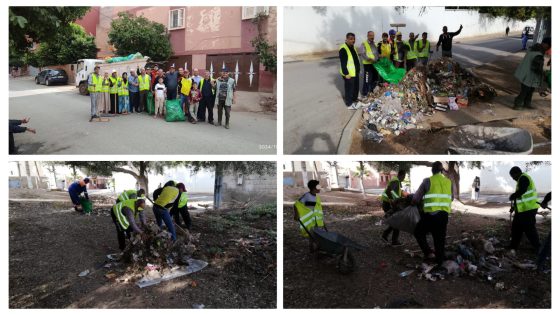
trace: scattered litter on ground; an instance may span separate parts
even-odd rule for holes
[[[415,271],[413,270],[409,270],[399,273],[399,276],[403,278],[406,277],[407,277]]]
[[[90,272],[90,270],[88,269],[83,271],[78,275],[81,277],[87,276]]]
[[[203,304],[194,304],[192,305],[194,309],[204,309],[205,307],[205,305]]]

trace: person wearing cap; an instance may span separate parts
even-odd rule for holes
[[[442,57],[447,57],[451,58],[452,56],[452,42],[453,38],[461,33],[463,27],[461,23],[459,30],[455,32],[449,33],[448,30],[447,26],[444,26],[442,30],[444,31],[441,35],[440,33],[439,39],[436,46],[436,51],[439,51],[439,47],[442,46]]]
[[[418,37],[419,34],[415,35],[412,31],[409,34],[409,40],[403,42],[404,46],[403,46],[405,54],[406,64],[406,68],[407,72],[411,70],[415,66],[417,58],[417,54],[415,42]]]
[[[116,204],[112,207],[111,216],[116,228],[119,247],[121,251],[125,249],[126,245],[126,239],[131,237],[131,233],[136,233],[143,234],[142,226],[144,228],[147,226],[146,217],[144,213],[145,203],[145,199],[127,199]],[[141,227],[137,224],[137,220],[139,220]]]
[[[100,69],[99,65],[94,67],[94,72],[89,75],[88,80],[88,91],[90,95],[91,108],[90,111],[91,116],[90,119],[90,123],[93,119],[98,117],[98,108],[97,106],[99,93],[101,92],[102,88],[102,80],[99,74]]]
[[[359,82],[360,60],[357,52],[354,46],[355,42],[355,33],[347,33],[345,42],[339,48],[339,53],[340,67],[339,72],[344,82],[344,100],[345,104],[349,110],[356,110],[358,95],[359,97]]]
[[[89,197],[87,191],[87,185],[90,181],[90,179],[86,177],[82,180],[77,181],[71,184],[68,188],[68,192],[75,210],[76,211],[83,211],[78,208],[81,204],[80,200],[80,196],[83,192],[85,199],[89,200]]]
[[[114,114],[118,113],[118,85],[119,79],[118,74],[116,69],[113,69],[111,75],[109,79],[110,83],[109,88],[110,86],[109,94],[110,92],[110,109],[109,113]]]
[[[137,112],[142,112],[146,111],[147,107],[147,101],[148,93],[151,89],[151,76],[146,73],[146,69],[142,68],[139,77],[138,75],[139,91],[139,103]]]
[[[378,51],[375,46],[375,33],[372,31],[367,31],[367,38],[360,47],[360,53],[362,60],[364,70],[364,74],[362,90],[362,95],[367,96],[371,92],[372,92],[378,81],[378,75],[377,71],[374,66],[374,63],[379,59]]]
[[[130,69],[130,75],[128,79],[129,81],[128,90],[129,88],[129,112],[132,113],[135,111],[138,112],[139,108],[139,83],[137,74],[135,69]]]
[[[169,100],[173,100],[177,99],[177,90],[179,78],[178,79],[178,74],[175,70],[174,64],[170,66],[169,72],[165,75],[165,79],[164,82],[167,89],[167,99]]]
[[[393,29],[389,30],[389,43],[393,44],[395,41],[396,36],[397,32]]]
[[[101,84],[101,90],[98,96],[98,109],[99,113],[108,113],[110,109],[110,94],[109,96],[110,88],[110,82],[109,73],[105,71]]]
[[[396,40],[393,41],[393,60],[395,67],[400,68],[405,68],[404,60],[405,58],[405,51],[404,44],[402,40],[402,34],[399,30],[399,32],[396,32]]]
[[[191,229],[192,223],[190,215],[188,211],[188,196],[186,188],[183,183],[179,183],[175,186],[179,189],[180,195],[178,202],[175,203],[170,212],[170,214],[173,218],[176,224],[183,228]],[[181,223],[181,217],[183,218],[184,224]]]
[[[222,126],[222,115],[225,110],[225,128],[228,129],[230,128],[229,124],[230,120],[231,107],[234,102],[235,92],[236,88],[234,79],[230,77],[227,68],[223,68],[221,72],[221,76],[216,82],[216,91],[215,106],[217,106],[218,112],[218,121],[215,126]]]
[[[306,184],[309,190],[294,203],[294,220],[299,223],[300,233],[303,236],[309,238],[309,242],[310,250],[313,251],[314,249],[313,243],[309,233],[313,234],[314,230],[317,228],[325,228],[324,222],[324,218],[321,201],[319,194],[322,188],[318,180],[311,180]]]
[[[535,88],[539,88],[544,87],[546,83],[544,79],[545,55],[544,57],[545,52],[551,48],[551,38],[549,37],[543,39],[541,43],[535,45],[527,52],[515,71],[514,76],[521,84],[521,88],[519,94],[514,100],[514,110],[531,109],[536,109],[532,105],[532,98]]]
[[[429,57],[431,50],[430,43],[427,39],[428,32],[423,32],[422,35],[422,39],[416,41],[415,44],[415,48],[417,55],[417,62],[418,62],[424,65],[427,65]]]
[[[432,234],[435,251],[435,258],[438,265],[438,271],[441,271],[442,265],[445,259],[445,243],[448,221],[448,217],[451,211],[451,205],[454,195],[451,180],[443,175],[444,168],[442,162],[434,162],[432,165],[432,177],[425,178],[412,199],[412,205],[419,205],[421,218],[416,227],[414,235],[426,259],[430,259],[434,257],[433,253],[428,244],[427,239],[427,233]]]

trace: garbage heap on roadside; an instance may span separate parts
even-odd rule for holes
[[[425,116],[432,116],[435,111],[458,110],[462,107],[466,107],[480,100],[487,101],[497,95],[495,90],[475,77],[450,58],[440,58],[429,62],[427,66],[419,65],[408,72],[398,84],[385,83],[375,88],[360,104],[363,109],[363,119],[364,127],[362,132],[364,139],[379,142],[383,141],[384,137],[393,134],[397,136],[404,133],[408,130],[422,128],[421,122]]]
[[[494,286],[499,290],[505,289],[505,284],[501,280],[502,274],[511,272],[515,269],[536,269],[537,267],[534,261],[519,259],[516,255],[515,251],[509,251],[502,247],[500,241],[495,237],[491,237],[487,238],[481,235],[472,236],[467,233],[463,233],[463,238],[447,246],[446,251],[446,259],[443,264],[443,268],[439,269],[435,268],[436,265],[430,265],[424,262],[420,265],[410,266],[415,268],[401,273],[401,277],[405,277],[416,271],[418,272],[418,279],[424,279],[430,281],[436,281],[445,279],[447,277],[456,277],[465,276],[476,277]],[[407,254],[414,256],[413,252],[405,250]]]

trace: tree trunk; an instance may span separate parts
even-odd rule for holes
[[[448,166],[447,177],[451,180],[452,184],[452,189],[455,194],[454,198],[461,202],[460,191],[460,181],[459,166],[457,162],[455,161],[450,161],[449,163],[448,161]]]
[[[317,170],[316,162],[314,160],[313,163],[313,170],[315,179],[320,182],[320,179],[319,174]]]
[[[365,190],[363,182],[363,178],[365,173],[365,169],[364,162],[360,161],[359,164],[359,171],[360,183],[362,194],[363,199],[367,198],[366,197]]]
[[[335,179],[336,186],[337,188],[341,187],[339,185],[339,179],[338,166],[338,162],[335,161],[334,163],[335,173],[336,178]]]
[[[291,161],[292,169],[292,177],[293,181],[292,186],[293,188],[297,187],[297,181],[295,169],[295,162],[293,161]]]
[[[214,195],[214,209],[220,209],[222,198],[222,193],[223,177],[224,169],[222,164],[223,163],[217,162],[215,173]]]

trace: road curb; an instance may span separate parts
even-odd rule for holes
[[[337,149],[337,155],[344,155],[349,154],[350,149],[352,142],[352,134],[356,125],[358,120],[360,119],[362,115],[363,109],[359,108],[361,109],[356,110],[350,119],[345,126],[341,135]]]

